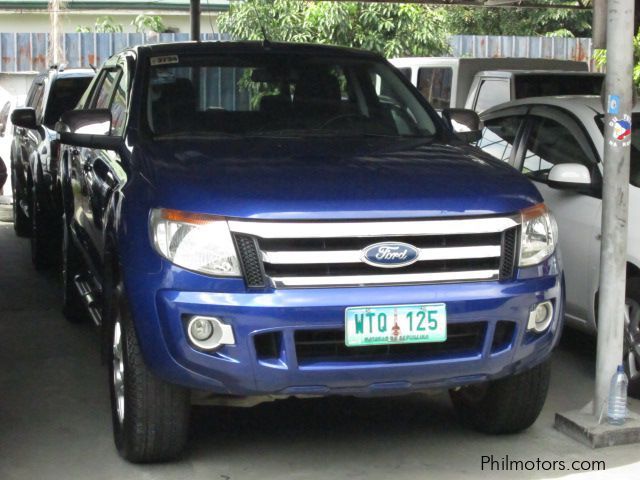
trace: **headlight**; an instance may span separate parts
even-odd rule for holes
[[[226,219],[211,215],[199,214],[167,209],[153,209],[149,220],[154,249],[161,255],[173,263],[184,268],[209,275],[230,276],[241,276],[240,268],[234,245]]]
[[[546,259],[554,252],[557,242],[558,232],[555,220],[544,204],[539,204],[532,207],[522,210],[522,229],[519,262],[519,266],[523,267],[535,265],[540,263]]]

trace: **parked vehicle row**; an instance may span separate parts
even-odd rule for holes
[[[438,109],[462,107],[480,112],[499,104],[517,99],[544,96],[569,95],[600,95],[605,74],[587,71],[587,63],[575,61],[519,58],[460,58],[438,57],[409,57],[392,59],[391,63],[399,69],[434,107]]]
[[[186,443],[191,405],[305,396],[394,394],[447,387],[456,410],[467,424],[486,433],[515,433],[534,423],[544,403],[550,376],[549,358],[558,341],[564,318],[564,278],[555,221],[532,182],[512,167],[467,143],[479,137],[477,113],[456,109],[444,110],[441,117],[389,62],[372,53],[335,47],[248,42],[159,44],[128,49],[105,62],[73,109],[62,114],[55,128],[59,146],[57,178],[60,192],[64,315],[72,322],[92,320],[101,333],[102,349],[108,368],[115,445],[122,456],[134,462],[172,459],[181,453]],[[455,136],[450,125],[474,124],[470,131]]]
[[[32,258],[34,266],[38,269],[48,268],[57,261],[60,248],[60,237],[61,199],[57,179],[59,142],[54,127],[61,114],[74,107],[92,79],[94,74],[93,70],[84,70],[78,69],[66,70],[55,67],[36,77],[28,93],[25,107],[15,109],[11,115],[14,130],[11,145],[11,179],[14,202],[13,204],[14,227],[17,235],[31,238]]]

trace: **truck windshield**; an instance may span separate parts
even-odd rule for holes
[[[62,114],[69,110],[73,109],[93,78],[87,75],[86,77],[79,77],[59,78],[52,84],[47,107],[45,113],[44,124],[52,128],[59,119]]]
[[[260,55],[192,56],[174,55],[151,58],[146,95],[148,127],[156,137],[240,135],[244,136],[303,135],[332,135],[433,136],[436,132],[434,119],[396,73],[383,62],[345,56],[310,56],[266,52]]]

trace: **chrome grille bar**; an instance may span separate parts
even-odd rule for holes
[[[342,221],[294,222],[229,220],[228,224],[232,232],[252,235],[267,239],[296,238],[335,238],[358,237],[376,237],[383,236],[387,237],[417,235],[436,235],[477,234],[501,232],[519,224],[519,217],[481,217],[477,218],[401,221],[354,221],[346,222]]]
[[[264,262],[272,264],[319,264],[350,263],[358,263],[362,262],[362,251],[358,250],[341,250],[338,251],[262,251],[262,258]],[[444,260],[499,257],[501,249],[499,245],[486,245],[482,246],[460,247],[426,248],[419,249],[419,256],[417,261]]]
[[[281,287],[295,287],[316,286],[320,287],[339,286],[393,285],[399,285],[462,281],[476,281],[497,279],[499,276],[499,270],[476,270],[478,271],[452,272],[420,273],[415,274],[365,275],[333,276],[301,277],[273,277],[272,280],[276,288]]]
[[[435,283],[499,280],[503,278],[502,267],[513,263],[517,249],[510,243],[505,243],[505,238],[517,239],[517,228],[520,223],[520,215],[410,220],[350,221],[272,221],[229,219],[228,224],[236,239],[253,239],[258,250],[251,261],[241,253],[256,271],[261,272],[266,283],[276,288],[348,287],[374,285],[409,285]],[[395,238],[397,242],[411,244],[419,254],[415,261],[392,272],[384,265],[377,265],[364,261],[364,250],[374,243],[393,242]],[[510,270],[503,276],[508,279]],[[503,251],[503,244],[510,246]]]

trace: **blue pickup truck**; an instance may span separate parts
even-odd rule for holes
[[[64,310],[69,321],[92,319],[100,329],[109,374],[115,442],[121,456],[137,463],[177,457],[185,446],[191,405],[304,396],[349,395],[386,395],[438,388],[448,389],[461,419],[482,432],[499,433],[517,432],[533,424],[544,404],[549,380],[549,357],[559,338],[563,314],[563,280],[555,223],[535,187],[521,173],[462,142],[399,72],[377,54],[335,47],[270,43],[223,42],[140,46],[115,55],[102,67],[75,110],[65,113],[56,127],[63,145],[60,171],[64,210],[63,254]],[[450,111],[444,118],[469,118],[469,111]]]

